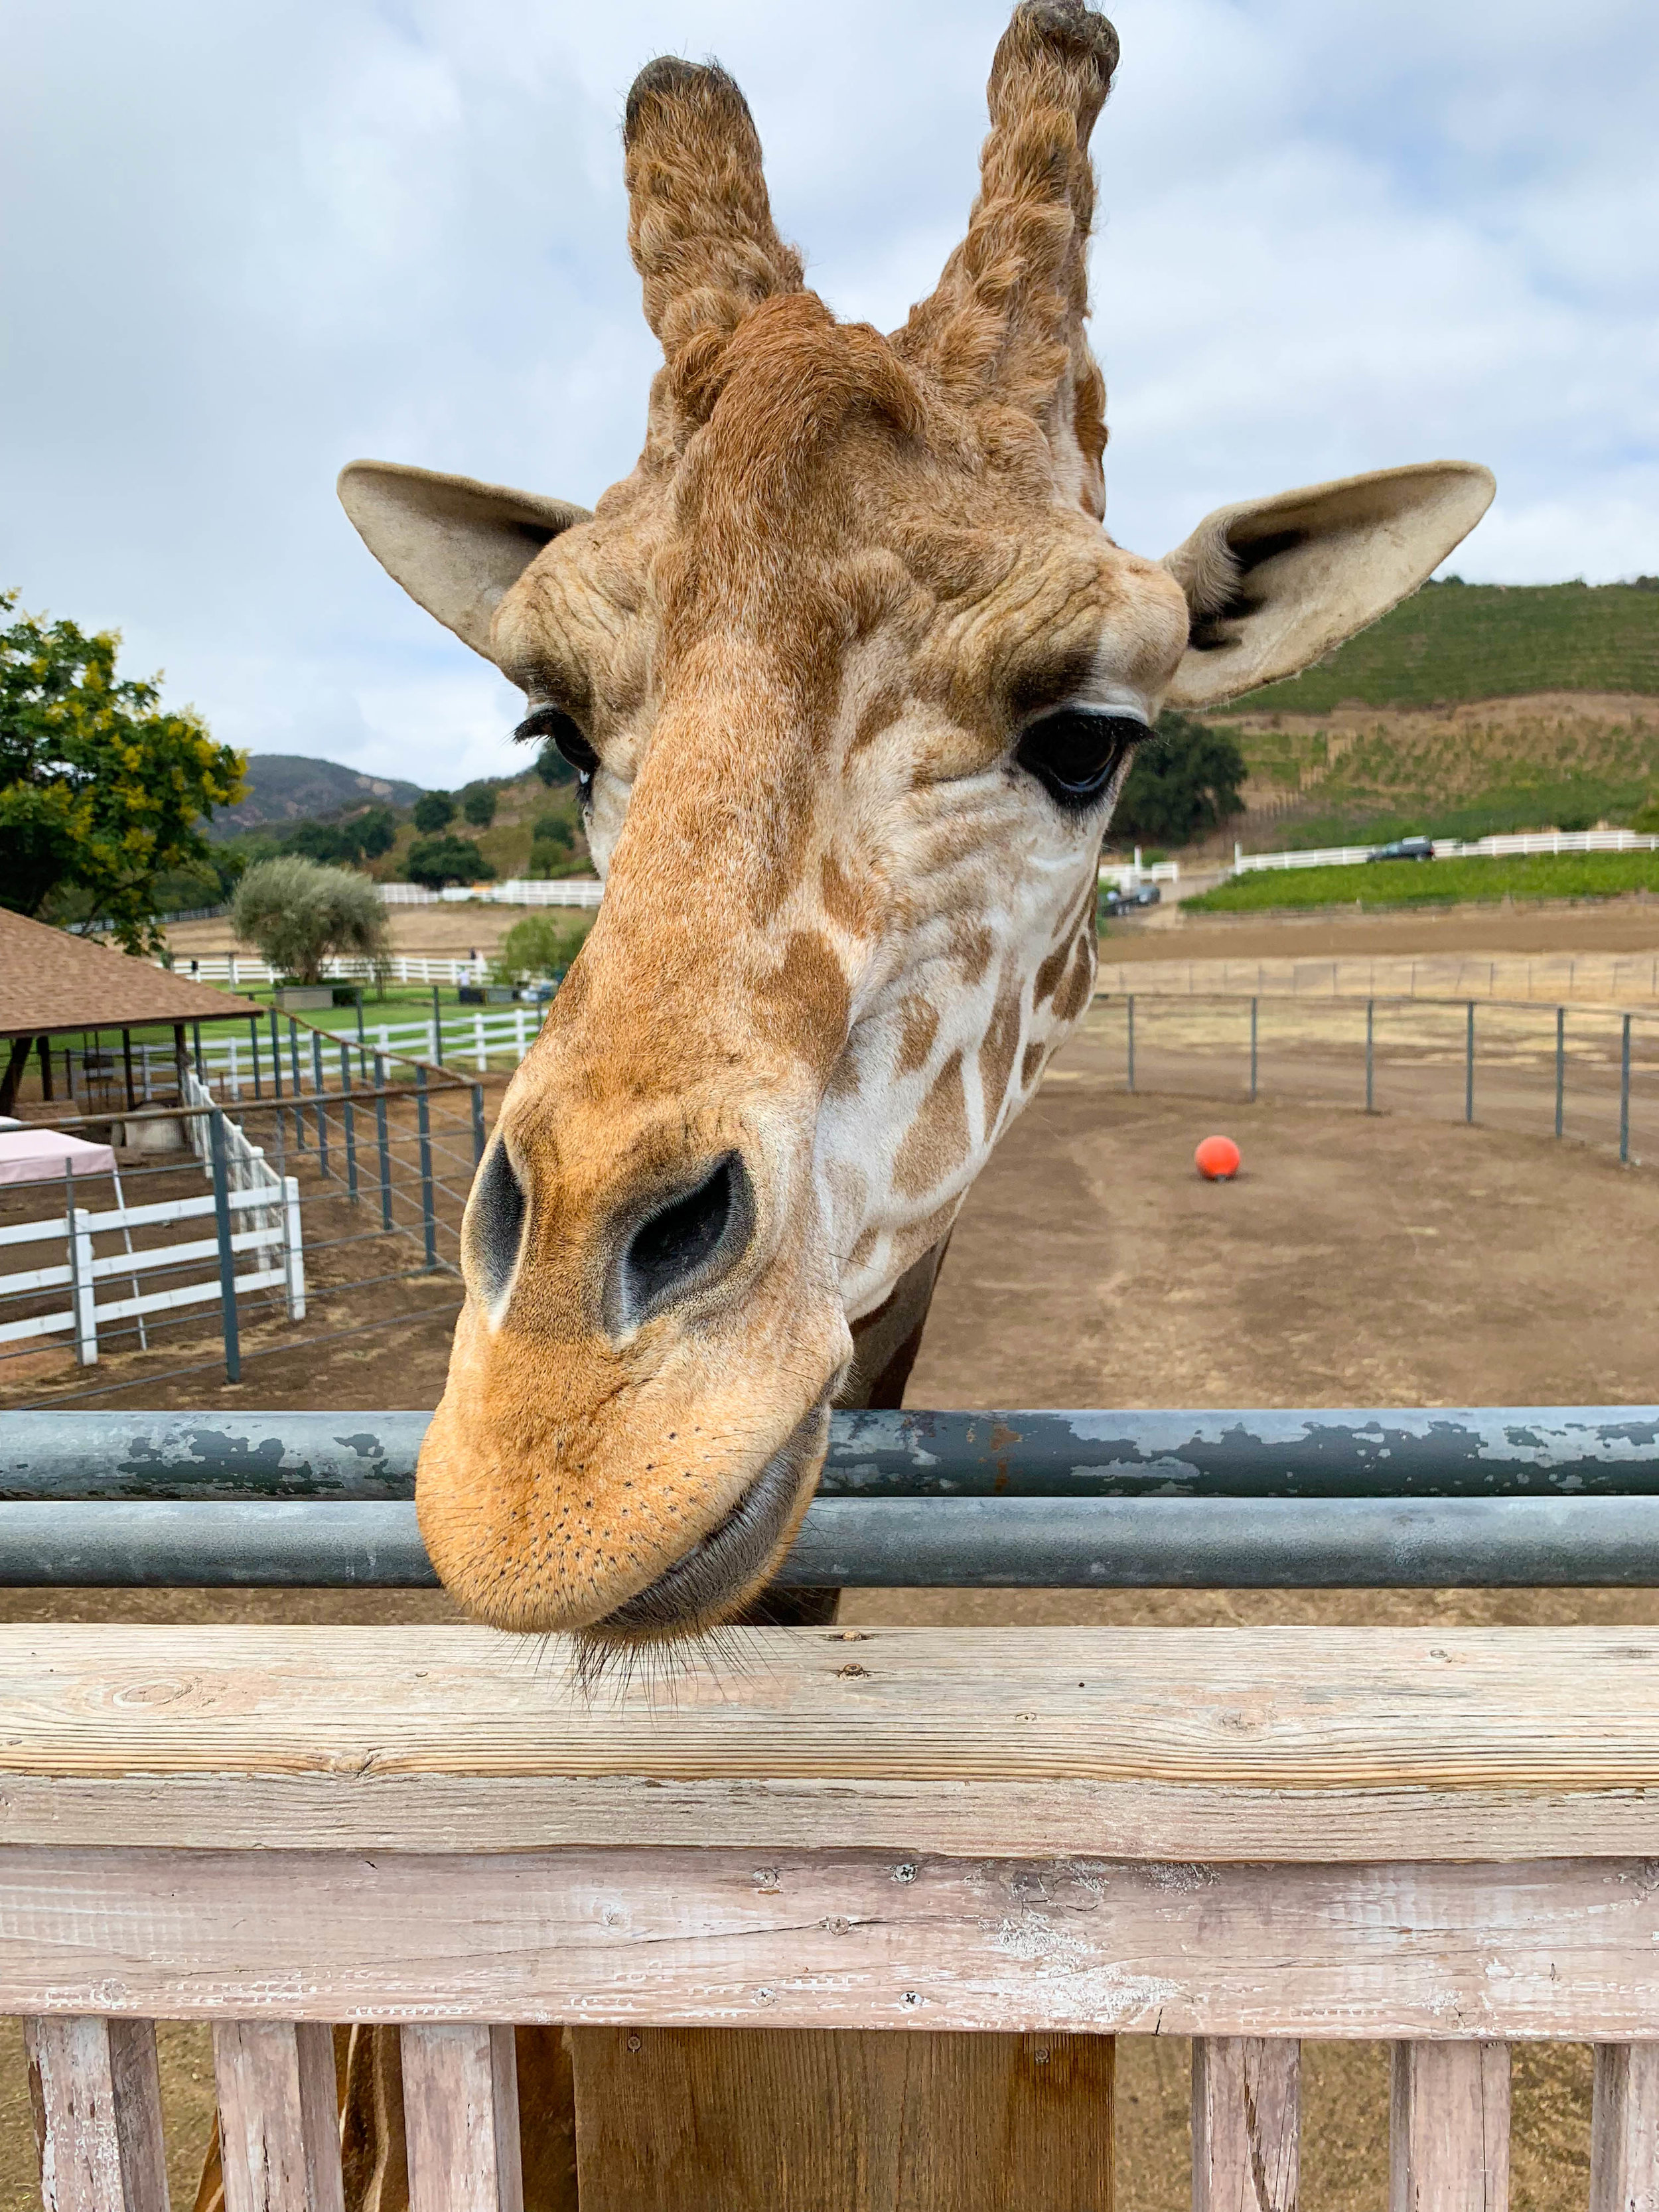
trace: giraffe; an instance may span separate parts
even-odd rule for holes
[[[1119,58],[1113,27],[1079,0],[1024,0],[995,51],[978,198],[935,289],[891,336],[833,317],[774,226],[750,112],[725,71],[666,57],[647,65],[627,97],[624,132],[630,246],[660,349],[639,464],[594,508],[403,465],[356,462],[340,479],[347,514],[393,579],[526,694],[520,738],[556,745],[577,772],[591,846],[607,885],[597,922],[505,1097],[465,1218],[465,1307],[417,1477],[421,1529],[443,1582],[473,1617],[514,1631],[571,1631],[596,1647],[696,1635],[756,1606],[797,1531],[821,1469],[832,1406],[898,1403],[952,1224],[980,1169],[1092,995],[1098,850],[1116,793],[1164,705],[1200,710],[1305,666],[1415,588],[1486,511],[1493,480],[1467,462],[1416,464],[1222,507],[1160,561],[1121,548],[1104,530],[1104,384],[1085,335],[1094,186],[1088,143]],[[392,2039],[360,2028],[345,2071],[356,2203],[381,2212],[404,2203]],[[529,2203],[568,2203],[565,2056],[522,2032]]]

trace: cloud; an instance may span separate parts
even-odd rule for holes
[[[0,574],[33,605],[124,628],[134,670],[157,666],[233,740],[445,783],[513,766],[517,695],[404,599],[358,545],[331,495],[338,465],[366,453],[526,483],[590,502],[637,453],[653,350],[626,255],[617,120],[626,84],[654,51],[716,52],[744,84],[762,130],[778,216],[836,308],[891,325],[933,282],[972,197],[986,68],[1004,13],[977,0],[851,0],[828,16],[743,0],[550,9],[544,0],[295,0],[279,12],[228,9],[204,0],[13,0],[0,97],[0,283],[14,308],[0,367]],[[1224,500],[1401,459],[1468,453],[1497,467],[1500,501],[1453,563],[1465,575],[1518,580],[1659,569],[1659,168],[1650,155],[1659,59],[1643,0],[1588,0],[1569,13],[1536,0],[1397,0],[1388,10],[1297,0],[1122,0],[1123,68],[1097,138],[1103,185],[1095,329],[1111,387],[1110,525],[1123,541],[1159,552]]]

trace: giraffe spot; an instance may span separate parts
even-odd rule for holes
[[[850,1015],[850,995],[845,975],[830,941],[816,931],[794,931],[787,937],[780,968],[757,983],[754,1001],[756,1025],[769,1042],[797,1051],[827,1079],[844,1055]]]
[[[879,1243],[882,1232],[878,1227],[871,1226],[863,1231],[854,1243],[848,1255],[848,1264],[854,1270],[867,1265],[873,1259]]]
[[[855,753],[868,746],[898,719],[903,709],[905,694],[901,687],[889,686],[878,690],[866,703],[859,714],[851,750]]]
[[[1071,975],[1063,990],[1056,997],[1054,1013],[1061,1022],[1071,1022],[1086,1003],[1091,993],[1094,978],[1094,964],[1091,943],[1087,938],[1078,940]]]
[[[994,1127],[1006,1093],[1008,1080],[1018,1048],[1021,1025],[1021,1001],[1018,986],[1002,994],[978,1052],[983,1107],[983,1127],[988,1139]]]
[[[986,926],[962,924],[952,930],[951,949],[957,962],[963,980],[970,985],[979,983],[988,969],[994,948],[992,932]]]
[[[1044,1047],[1040,1042],[1033,1041],[1026,1048],[1022,1060],[1020,1077],[1021,1090],[1029,1090],[1042,1066],[1044,1056]]]
[[[894,1235],[891,1263],[906,1269],[933,1248],[949,1231],[960,1208],[961,1198],[955,1197],[920,1220],[900,1230]]]
[[[906,998],[902,1009],[902,1028],[896,1073],[901,1076],[918,1072],[927,1063],[939,1026],[939,1011],[928,1001],[916,995]]]
[[[820,865],[821,890],[824,910],[829,919],[851,933],[860,934],[866,933],[868,902],[832,854],[825,854]]]
[[[1047,957],[1037,969],[1033,988],[1033,1010],[1039,1008],[1057,991],[1072,948],[1069,940]]]
[[[969,1150],[967,1106],[961,1051],[951,1054],[934,1082],[899,1148],[895,1165],[894,1188],[902,1196],[916,1197],[933,1188],[963,1163]]]

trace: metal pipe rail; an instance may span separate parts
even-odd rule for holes
[[[1659,1584],[1659,1407],[836,1413],[821,1489],[781,1578],[794,1585],[1033,1587],[1364,1587]],[[410,1501],[426,1413],[191,1414],[0,1413],[0,1585],[412,1587],[434,1582]]]

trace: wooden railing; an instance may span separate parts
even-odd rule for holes
[[[165,2206],[155,2018],[213,2021],[228,2211],[342,2205],[331,2021],[399,2022],[413,2212],[503,2212],[520,2204],[514,2022],[569,2026],[582,2212],[1075,2211],[1110,2206],[1114,2034],[1194,2037],[1193,2148],[1199,2212],[1292,2212],[1297,2195],[1299,2039],[1391,2039],[1393,2212],[1498,2212],[1507,2195],[1510,2040],[1595,2042],[1592,2212],[1650,2212],[1659,2199],[1659,1641],[1633,1630],[755,1631],[740,1653],[581,1689],[565,1650],[464,1630],[0,1628],[0,2008],[26,2015],[49,2208]]]

